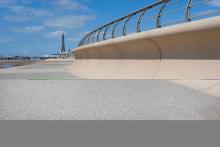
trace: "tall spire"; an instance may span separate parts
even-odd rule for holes
[[[65,36],[63,31],[62,36],[62,42],[61,53],[65,52]]]

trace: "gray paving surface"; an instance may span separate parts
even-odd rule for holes
[[[65,71],[65,67],[71,64],[71,62],[60,62],[62,63],[46,64],[38,64],[22,66],[13,68],[1,69],[0,70],[0,80],[7,80],[26,79],[30,79],[34,80],[41,79],[41,80],[46,79],[60,79],[58,80],[65,79],[75,79],[76,77]]]
[[[62,119],[66,120],[70,119],[79,120],[145,120],[171,120],[175,119],[180,120],[211,120],[220,119],[220,98],[205,94],[186,87],[182,86],[163,80],[81,80],[67,73],[63,69],[67,64],[60,65],[34,65],[14,70],[14,74],[11,69],[11,77],[7,75],[7,72],[0,72],[0,76],[8,78],[0,80],[0,119],[6,120],[10,119],[23,120],[47,120]],[[41,77],[46,78],[43,80],[29,79],[36,77],[36,69],[43,71],[43,67],[47,69],[43,72],[41,72]],[[51,73],[55,77],[46,79]],[[66,76],[66,80],[62,79],[62,76]],[[25,78],[25,74],[29,74],[26,79]],[[18,74],[23,76],[19,78]],[[52,73],[48,71],[54,71]],[[55,80],[52,78],[58,78]]]

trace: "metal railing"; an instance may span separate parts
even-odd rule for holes
[[[156,28],[160,28],[166,26],[182,23],[209,17],[214,16],[220,15],[220,9],[219,0],[161,0],[156,2],[141,9],[131,13],[107,24],[98,28],[84,36],[82,40],[80,41],[79,46],[83,46],[84,45],[111,39],[116,37],[125,36],[131,33],[138,33],[147,30]]]

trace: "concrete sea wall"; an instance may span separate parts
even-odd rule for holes
[[[170,79],[220,79],[220,16],[210,18],[192,22],[147,31],[113,39],[84,46],[74,49],[73,53],[75,58],[73,65],[68,69],[73,73],[81,78],[94,79]]]

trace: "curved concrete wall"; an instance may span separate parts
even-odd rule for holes
[[[70,67],[70,71],[74,74],[82,78],[95,79],[174,79],[220,79],[220,16],[197,21],[181,24],[164,28],[157,29],[135,34],[130,35],[88,45],[77,48],[73,51],[75,58],[74,64]]]

